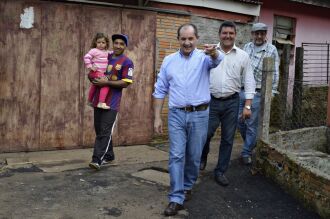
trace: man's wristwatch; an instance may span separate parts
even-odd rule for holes
[[[246,105],[243,107],[249,110],[251,110],[251,106],[250,105]]]

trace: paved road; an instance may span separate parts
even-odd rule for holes
[[[150,168],[166,171],[167,161],[162,160],[143,163],[127,163],[123,162],[118,165],[105,167],[99,172],[91,170],[87,167],[61,172],[44,172],[37,165],[33,165],[0,172],[0,218],[61,218],[65,219],[76,218],[163,218],[162,213],[167,204],[167,197],[168,187],[154,181],[131,176],[139,171]],[[212,177],[212,170],[216,161],[211,159],[207,168],[201,175],[199,182],[194,188],[193,199],[185,204],[186,210],[180,212],[175,218],[240,218],[244,219],[257,218],[319,218],[317,214],[309,211],[271,181],[260,175],[252,176],[247,168],[239,164],[235,157],[227,174],[231,184],[225,188],[216,184]]]

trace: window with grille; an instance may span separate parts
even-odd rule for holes
[[[294,18],[282,16],[275,15],[274,17],[273,34],[273,44],[277,47],[279,55],[282,56],[283,46],[287,44],[292,45],[292,49],[290,57],[293,58],[294,54],[295,29],[296,19]]]

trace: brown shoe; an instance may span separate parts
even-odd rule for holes
[[[205,170],[207,163],[207,159],[203,160],[203,158],[200,163],[200,170]]]
[[[183,205],[179,204],[175,202],[170,202],[164,212],[164,215],[167,216],[173,216],[177,214],[179,210],[182,210],[183,209]]]
[[[186,202],[190,200],[191,200],[192,196],[192,190],[184,190],[185,198],[184,202],[185,200]]]

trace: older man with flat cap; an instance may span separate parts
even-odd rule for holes
[[[243,119],[241,116],[245,105],[244,84],[242,84],[242,89],[240,93],[240,109],[238,121],[238,127],[241,135],[244,141],[243,148],[241,153],[241,157],[244,164],[249,165],[252,163],[252,152],[256,144],[257,131],[258,123],[258,118],[260,106],[261,89],[263,60],[266,57],[270,57],[274,58],[275,62],[275,70],[273,78],[272,89],[273,96],[277,93],[278,82],[279,78],[279,58],[277,50],[275,46],[267,42],[267,25],[263,23],[255,23],[252,27],[251,33],[252,35],[252,42],[246,44],[243,49],[245,51],[248,53],[251,60],[254,76],[256,83],[256,92],[253,99],[251,107],[252,115],[249,119]]]

